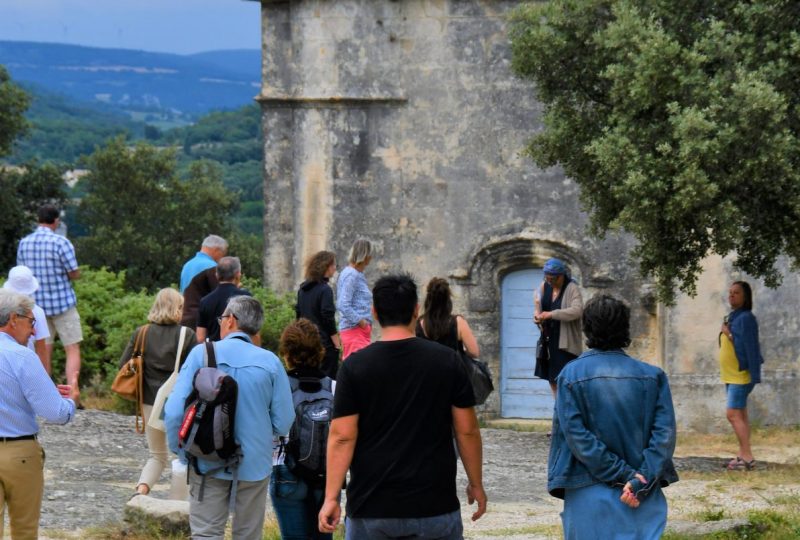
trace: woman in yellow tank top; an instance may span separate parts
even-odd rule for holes
[[[727,402],[727,418],[734,430],[739,444],[739,452],[727,465],[728,470],[750,470],[756,465],[750,445],[750,431],[747,407],[747,399],[756,384],[760,382],[762,358],[759,345],[757,320],[752,313],[752,291],[748,283],[738,280],[730,286],[728,300],[733,311],[724,319],[719,337],[720,349],[720,365],[721,381],[726,384]]]

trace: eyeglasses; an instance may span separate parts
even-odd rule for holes
[[[24,318],[29,320],[31,325],[31,326],[35,325],[36,321],[35,317],[31,316],[23,315],[19,315],[18,313],[18,317]]]
[[[237,315],[231,314],[227,314],[217,317],[218,324],[221,326],[224,319],[229,317],[233,317],[234,319],[238,321],[238,317],[235,316]]]

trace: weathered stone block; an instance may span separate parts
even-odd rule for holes
[[[165,534],[178,534],[185,535],[188,539],[190,535],[189,518],[189,502],[176,500],[160,499],[144,495],[139,495],[132,498],[126,505],[124,511],[124,521],[130,524],[131,528],[138,531],[160,531]]]

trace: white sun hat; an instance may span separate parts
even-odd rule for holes
[[[28,266],[19,265],[11,269],[8,278],[2,288],[9,289],[20,294],[31,296],[39,287],[39,283]]]

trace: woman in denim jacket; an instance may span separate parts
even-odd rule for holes
[[[672,461],[676,437],[676,427],[672,400],[667,377],[662,370],[628,356],[621,348],[629,346],[629,308],[619,300],[602,294],[588,302],[583,311],[583,330],[589,350],[564,368],[557,380],[558,386],[548,467],[548,489],[552,496],[564,499],[562,518],[565,539],[626,538],[641,540],[660,538],[666,525],[667,504],[661,488],[678,480]]]
[[[719,338],[720,350],[720,365],[721,381],[726,384],[727,404],[727,417],[733,428],[739,444],[739,452],[727,465],[727,470],[751,470],[756,466],[750,443],[750,431],[747,404],[748,397],[756,384],[761,382],[761,366],[763,359],[760,351],[758,322],[752,312],[752,290],[749,284],[743,281],[736,281],[730,286],[728,301],[733,311],[724,319]]]

